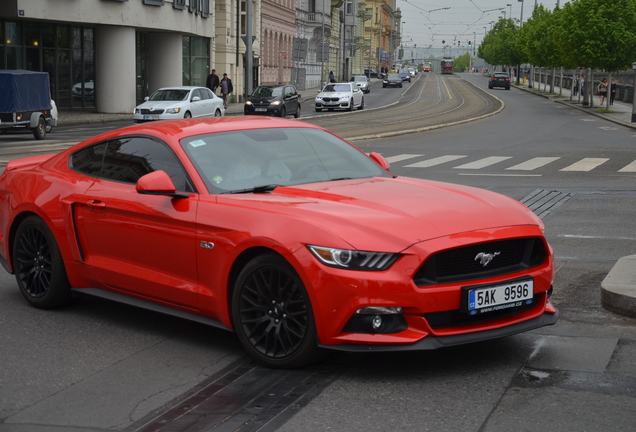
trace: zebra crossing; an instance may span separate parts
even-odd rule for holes
[[[468,170],[475,171],[490,168],[510,172],[518,171],[520,174],[530,172],[546,167],[555,167],[555,170],[565,172],[589,172],[601,167],[608,162],[610,158],[587,157],[574,161],[568,161],[563,157],[534,157],[524,160],[510,156],[489,156],[472,160],[469,155],[444,155],[427,158],[425,154],[400,154],[391,156],[385,156],[386,160],[394,167],[411,168],[429,168],[443,165],[456,170]],[[616,171],[622,173],[636,173],[636,159]]]

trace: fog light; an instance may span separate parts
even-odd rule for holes
[[[372,320],[372,328],[377,331],[382,325],[382,319],[379,315],[375,315]]]

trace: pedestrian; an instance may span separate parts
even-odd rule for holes
[[[573,89],[573,96],[576,96],[578,91],[579,80],[578,77],[575,76],[574,78]]]
[[[214,68],[212,70],[206,81],[206,87],[210,89],[212,92],[216,94],[216,91],[219,85],[219,78],[217,74],[216,76],[216,72]]]
[[[601,82],[598,87],[598,91],[600,98],[600,105],[603,105],[605,98],[607,94],[607,87],[608,87],[606,78],[604,78]]]
[[[329,76],[329,80],[331,83],[335,83],[336,82],[334,73],[332,72],[334,71],[330,71]]]
[[[221,91],[223,99],[224,107],[224,108],[228,108],[230,94],[233,92],[233,87],[231,79],[227,76],[227,73],[224,73],[222,78],[220,82]]]
[[[581,77],[580,82],[580,93],[584,98],[585,90],[585,78],[583,77]]]
[[[617,87],[615,80],[616,79],[612,79],[610,87],[610,98],[609,105],[613,105],[616,93]]]

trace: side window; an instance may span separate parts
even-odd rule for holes
[[[99,177],[101,174],[102,164],[106,148],[106,143],[101,143],[83,149],[71,155],[70,168],[79,172],[90,176]]]
[[[209,89],[205,89],[201,88],[202,89],[198,89],[200,96],[202,100],[210,99],[211,97],[211,93]]]
[[[201,94],[199,90],[200,89],[196,89],[192,91],[191,98],[190,100],[192,101],[195,97],[199,97],[202,101],[204,99]]]
[[[140,177],[154,171],[163,170],[169,175],[178,191],[195,192],[183,167],[172,151],[162,142],[146,137],[124,137],[116,140],[109,141],[104,157],[103,167],[101,177],[110,180],[135,184]]]

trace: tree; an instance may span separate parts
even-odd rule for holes
[[[459,56],[454,59],[454,67],[456,71],[459,71],[470,70],[471,64],[471,57],[469,53],[465,53],[465,54]]]

